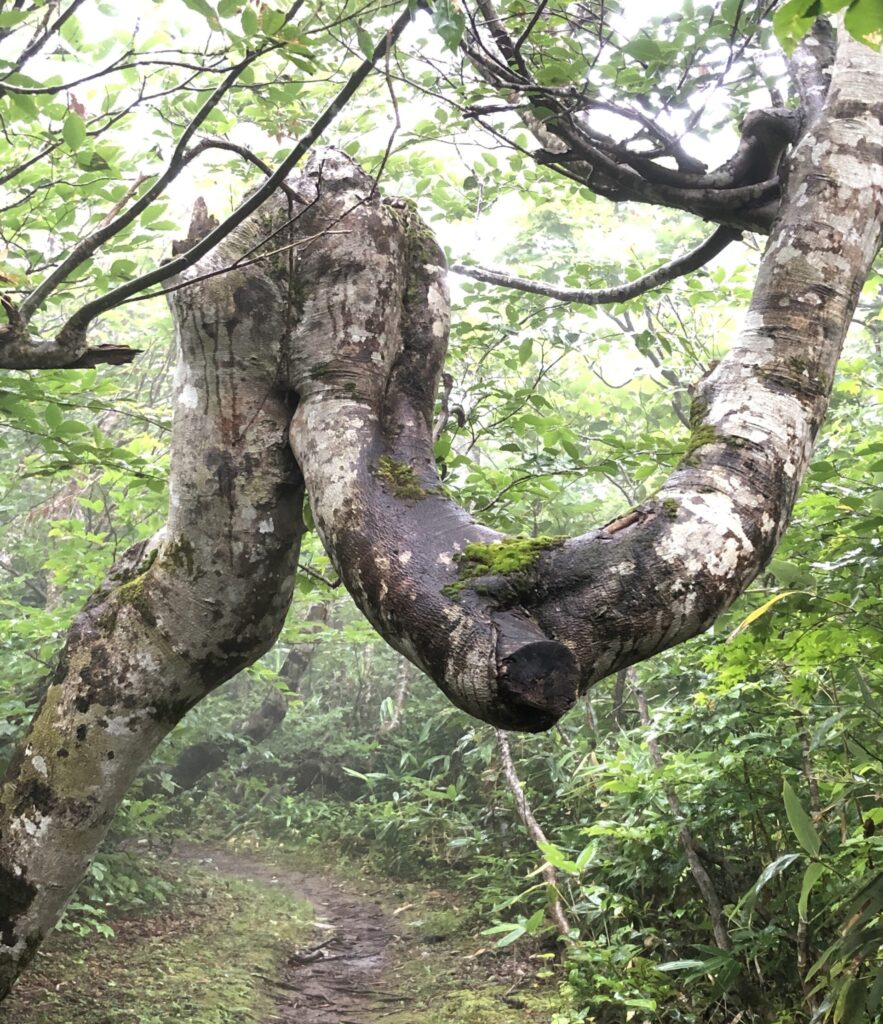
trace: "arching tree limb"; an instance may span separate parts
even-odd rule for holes
[[[348,233],[307,254],[299,265],[310,297],[298,327],[296,373],[290,383],[301,399],[292,427],[292,446],[304,472],[316,521],[331,558],[357,603],[388,641],[422,667],[461,708],[501,728],[546,729],[571,706],[579,689],[701,632],[732,603],[768,561],[785,528],[825,412],[838,356],[861,289],[880,246],[883,208],[883,57],[845,37],[824,110],[792,156],[788,189],[759,272],[753,299],[735,347],[697,387],[686,457],[657,495],[602,527],[568,541],[503,537],[473,521],[444,494],[433,462],[430,421],[445,342],[447,311],[441,256],[415,219],[372,194],[368,182],[341,158],[329,161],[327,182],[313,174],[316,192],[302,230],[345,225]]]
[[[591,305],[624,302],[657,288],[702,267],[727,247],[730,243],[739,239],[743,232],[724,226],[718,228],[705,240],[689,252],[625,284],[595,289],[583,289],[557,286],[549,283],[532,280],[494,269],[463,264],[454,264],[450,269],[454,273],[487,283],[540,295],[570,303]]]

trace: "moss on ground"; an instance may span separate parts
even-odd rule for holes
[[[116,936],[110,940],[92,935],[82,939],[65,932],[51,937],[0,1011],[0,1022],[19,1024],[245,1024],[259,1024],[272,1016],[273,1004],[263,978],[275,976],[284,957],[310,937],[311,908],[279,891],[263,885],[222,879],[193,868],[182,869],[176,902],[171,910],[112,921]]]

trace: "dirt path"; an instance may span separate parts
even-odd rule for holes
[[[395,936],[393,922],[374,902],[347,891],[345,887],[321,877],[271,864],[239,852],[217,847],[179,845],[175,849],[175,859],[198,864],[205,869],[217,871],[224,876],[259,882],[307,900],[315,907],[316,929],[314,941],[306,948],[293,950],[278,978],[269,980],[277,1006],[276,1015],[266,1024],[374,1024],[401,1007],[408,999],[385,986],[381,975],[387,959],[387,947]]]

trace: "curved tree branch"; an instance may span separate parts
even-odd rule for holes
[[[836,361],[863,283],[880,246],[883,200],[883,58],[847,38],[842,40],[828,101],[819,120],[797,147],[789,168],[789,187],[763,260],[750,309],[735,347],[697,387],[686,457],[656,496],[604,526],[574,539],[506,538],[478,524],[444,494],[432,458],[431,419],[448,323],[441,254],[407,210],[369,196],[371,183],[341,156],[326,159],[324,178],[315,164],[308,177],[314,203],[299,230],[315,235],[334,223],[348,230],[301,256],[300,272],[310,295],[296,332],[297,365],[290,384],[300,399],[290,438],[303,470],[317,526],[332,560],[362,610],[390,643],[425,670],[459,707],[504,729],[546,729],[572,704],[579,689],[705,630],[735,599],[770,559],[789,517],[828,402]],[[856,150],[870,154],[859,164]]]
[[[733,157],[712,173],[705,173],[701,163],[685,154],[679,143],[660,127],[652,117],[613,105],[589,86],[548,86],[538,81],[504,25],[491,0],[475,0],[482,19],[470,14],[470,29],[462,43],[463,52],[480,76],[504,97],[543,148],[534,157],[596,193],[614,201],[634,201],[674,207],[738,229],[768,232],[775,216],[781,189],[778,168],[787,147],[796,143],[801,122],[797,112],[784,107],[750,112],[743,123],[741,143]],[[629,143],[618,142],[591,127],[588,116],[595,111],[610,111],[639,122],[645,137],[655,143],[652,151],[634,149]],[[656,161],[666,156],[676,157],[676,169]]]
[[[540,295],[569,303],[592,305],[623,302],[660,287],[673,280],[699,269],[721,252],[732,242],[741,238],[742,232],[733,228],[719,227],[706,240],[689,252],[672,260],[666,264],[625,284],[597,289],[581,289],[558,286],[513,275],[494,269],[455,263],[449,269],[454,273],[487,283]]]

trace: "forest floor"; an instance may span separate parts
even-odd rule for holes
[[[111,919],[114,936],[54,934],[0,1011],[1,1024],[333,1024],[547,1024],[558,1000],[554,985],[545,984],[536,977],[548,973],[546,960],[494,949],[466,928],[466,911],[451,894],[421,886],[357,876],[343,879],[300,852],[214,845],[180,845],[161,865],[162,873],[176,875],[175,891],[162,908],[156,906]]]

